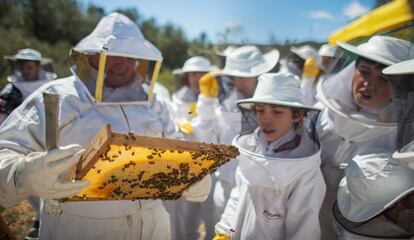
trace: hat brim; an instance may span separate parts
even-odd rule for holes
[[[266,99],[261,99],[247,98],[249,99],[245,99],[237,101],[236,103],[240,108],[251,109],[254,104],[267,104],[285,106],[289,107],[302,108],[315,111],[321,111],[321,109],[317,107],[307,105],[299,103],[295,103],[283,101],[279,101]]]
[[[5,58],[4,59],[12,61],[24,60],[31,61],[37,61],[41,62],[42,65],[49,64],[49,63],[53,63],[53,60],[51,58],[43,57],[39,60],[40,59],[26,58],[22,57],[16,58],[13,54],[12,56],[8,55],[7,55],[3,57]]]
[[[351,198],[346,180],[346,176],[340,182],[337,194],[337,199],[338,207],[344,217],[349,220],[353,222],[364,222],[369,220],[378,215],[387,209],[395,203],[406,196],[410,193],[414,191],[414,187],[408,189],[402,193],[390,200],[380,202],[376,202],[371,204],[363,204],[359,201],[356,201]],[[355,214],[350,215],[351,212]],[[356,205],[359,208],[355,208]],[[352,211],[349,210],[352,209]]]
[[[192,72],[205,72],[205,73],[209,72],[213,70],[213,68],[205,69],[197,68],[189,69],[177,68],[179,69],[175,69],[171,72],[175,75],[178,75],[187,73]]]
[[[276,66],[278,62],[280,57],[280,52],[276,49],[274,49],[264,54],[263,57],[265,61],[264,62],[253,67],[252,66],[251,72],[235,71],[229,70],[225,68],[221,71],[214,73],[215,76],[225,76],[246,77],[256,77],[264,73],[266,73],[270,71]]]
[[[383,72],[385,74],[391,75],[408,74],[414,74],[414,59],[410,60],[409,60],[392,65],[384,69]]]
[[[355,46],[342,42],[338,41],[337,44],[342,48],[357,55],[368,59],[374,61],[388,66],[394,64],[394,62],[392,62],[380,56],[372,54],[368,52],[363,51]]]

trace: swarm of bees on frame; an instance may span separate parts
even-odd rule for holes
[[[220,166],[239,155],[237,148],[232,146],[209,144],[202,143],[198,146],[197,151],[191,151],[175,150],[163,148],[149,148],[130,146],[128,144],[118,145],[108,145],[90,171],[83,177],[91,182],[91,186],[75,196],[75,200],[97,200],[101,199],[110,200],[117,200],[126,199],[130,200],[145,199],[154,199],[171,200],[179,198],[184,190],[192,184],[200,180],[206,175],[213,172]]]

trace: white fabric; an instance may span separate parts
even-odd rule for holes
[[[8,179],[8,181],[14,181],[18,189],[26,190],[26,194],[36,196],[47,199],[56,199],[68,197],[81,191],[85,187],[90,184],[86,181],[80,181],[70,182],[63,180],[60,176],[69,170],[74,165],[78,162],[83,151],[79,145],[70,145],[44,152],[34,152],[30,153],[25,157],[20,158],[20,161],[16,161],[16,167],[14,175],[13,174],[14,179]]]
[[[414,46],[411,42],[401,39],[393,37],[387,36],[381,36],[377,35],[379,36],[374,36],[369,39],[368,42],[361,44],[356,47],[347,43],[339,42],[338,43],[339,46],[351,52],[363,57],[385,65],[390,65],[414,58]]]
[[[0,180],[1,204],[7,206],[14,204],[27,197],[24,189],[17,188],[13,182],[8,180],[14,173],[15,159],[33,152],[44,152],[45,124],[42,91],[46,90],[60,95],[59,140],[61,146],[76,143],[86,148],[95,135],[105,123],[109,123],[114,131],[121,132],[127,132],[131,131],[141,135],[152,136],[162,136],[179,138],[168,110],[155,99],[150,104],[132,105],[115,104],[111,105],[96,104],[85,85],[78,79],[73,77],[57,80],[43,86],[28,98],[2,125],[0,131],[0,152]],[[55,218],[42,219],[41,234],[41,239],[84,239],[97,234],[104,239],[113,239],[113,229],[119,238],[130,239],[169,239],[169,222],[160,200],[141,201],[112,201],[68,202],[61,204],[63,215]],[[141,234],[130,234],[131,229]],[[130,224],[124,224],[128,219],[132,219]]]
[[[236,175],[236,187],[232,189],[231,197],[222,216],[220,221],[216,226],[216,232],[228,236],[232,239],[320,239],[320,233],[318,216],[325,192],[325,188],[322,175],[319,168],[320,160],[320,151],[318,144],[309,139],[306,134],[302,135],[300,145],[287,153],[285,157],[268,156],[261,152],[260,141],[256,141],[255,133],[237,137],[235,141],[240,152],[238,169]],[[301,158],[292,157],[296,155]]]
[[[280,54],[278,50],[274,49],[264,54],[263,55],[256,46],[249,45],[240,47],[231,52],[226,58],[225,66],[223,70],[213,74],[220,75],[224,75],[242,77],[256,77],[273,69],[276,65],[279,59]]]
[[[184,86],[181,88],[176,92],[172,95],[171,108],[171,110],[173,117],[174,122],[178,123],[178,122],[192,119],[194,115],[190,113],[192,104],[195,104],[196,100],[197,100],[195,95],[194,97],[194,93],[188,86]]]
[[[414,152],[403,152],[395,151],[392,157],[397,160],[403,165],[408,167],[414,170]]]
[[[167,101],[171,101],[171,97],[168,89],[162,84],[158,82],[155,82],[154,88],[153,91],[157,96],[158,99],[163,99]]]
[[[406,74],[410,74],[414,73],[414,59],[412,59],[410,60],[409,60],[394,64],[384,69],[383,72],[384,74],[393,75]],[[414,58],[414,56],[412,57],[413,58]]]
[[[294,75],[287,73],[266,73],[259,76],[257,86],[254,93],[253,97],[237,101],[237,104],[241,107],[245,108],[250,109],[253,104],[258,103],[279,105],[292,107],[303,108],[314,110],[320,110],[310,105],[306,104],[302,95],[300,85],[300,79]]]
[[[212,66],[210,62],[207,58],[200,56],[195,56],[185,61],[185,62],[182,68],[176,69],[173,70],[173,74],[181,74],[189,72],[208,72],[212,70]]]
[[[86,54],[100,53],[105,50],[109,56],[117,56],[156,61],[162,60],[162,56],[159,50],[148,41],[145,39],[137,25],[124,15],[115,12],[103,17],[99,22],[93,32],[79,42],[73,49],[76,51]]]
[[[184,191],[183,191],[182,195],[187,201],[194,202],[204,202],[207,198],[210,191],[211,185],[211,177],[210,175],[206,175],[201,181],[195,183],[189,188]]]
[[[345,176],[340,183],[337,196],[338,200],[338,207],[344,217],[350,221],[355,222],[364,222],[382,212],[407,195],[414,191],[414,171],[399,164],[397,161],[393,160],[390,153],[384,153],[378,150],[374,151],[375,153],[364,155],[357,155],[349,164],[345,171]]]
[[[197,106],[197,116],[192,119],[191,123],[193,127],[193,136],[197,141],[213,143],[227,144],[231,144],[235,136],[240,133],[242,120],[241,113],[237,108],[235,103],[238,98],[237,92],[233,90],[228,97],[221,106],[216,98],[208,98],[201,95],[198,97]],[[232,160],[221,167],[219,167],[215,174],[217,178],[216,186],[214,188],[214,200],[215,206],[218,211],[219,217],[224,209],[230,195],[231,190],[235,184],[234,176],[237,164],[237,160]]]
[[[315,57],[316,59],[317,54],[317,50],[311,46],[309,45],[302,45],[304,46],[296,47],[291,47],[290,50],[292,52],[304,60],[305,60],[310,57]]]
[[[335,56],[335,53],[337,48],[331,45],[328,44],[324,44],[319,48],[318,52],[318,56],[333,57]]]
[[[352,97],[352,79],[355,69],[354,64],[350,64],[349,66],[339,73],[328,78],[318,83],[317,90],[317,98],[325,108],[320,113],[317,121],[316,128],[322,147],[321,157],[322,161],[321,167],[327,187],[327,192],[320,215],[322,234],[322,239],[332,239],[336,238],[336,231],[333,226],[332,207],[335,200],[339,182],[344,174],[343,170],[348,162],[356,155],[370,153],[373,148],[383,148],[391,151],[395,149],[396,145],[396,136],[397,128],[395,122],[389,122],[385,123],[379,121],[380,116],[391,111],[390,116],[395,115],[391,104],[372,110],[361,109],[359,112]]]

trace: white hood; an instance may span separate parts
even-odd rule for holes
[[[76,51],[87,54],[100,53],[106,48],[108,55],[113,56],[127,57],[137,59],[143,59],[155,61],[163,60],[160,52],[153,44],[146,40],[137,25],[124,15],[115,12],[103,17],[91,34],[90,34],[79,42],[73,49]]]
[[[306,133],[301,134],[301,141],[299,145],[289,153],[289,157],[274,157],[262,154],[257,152],[256,147],[259,142],[253,134],[242,135],[236,137],[233,143],[240,150],[239,165],[242,175],[242,179],[249,185],[257,185],[272,188],[277,190],[285,188],[303,174],[307,172],[319,169],[320,165],[320,153],[321,149],[319,144],[310,139]],[[262,176],[268,176],[267,178]]]
[[[366,138],[371,138],[376,135],[380,136],[387,132],[396,128],[395,113],[392,102],[377,109],[362,109],[358,111],[357,106],[352,95],[352,81],[355,70],[355,63],[352,63],[337,74],[331,76],[318,83],[317,88],[317,99],[329,110],[328,113],[321,113],[328,115],[325,119],[330,129],[331,129],[341,136],[349,140],[362,141]],[[390,116],[392,122],[381,122],[379,119],[383,116]],[[372,133],[370,134],[365,133],[368,129]]]

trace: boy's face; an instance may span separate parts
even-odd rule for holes
[[[242,94],[244,98],[252,97],[257,83],[256,77],[238,77],[232,76],[231,78],[234,86],[238,92]]]
[[[272,142],[277,140],[289,131],[293,127],[295,123],[299,123],[302,119],[305,113],[302,111],[297,114],[293,114],[293,112],[290,108],[267,104],[256,104],[255,107],[256,117],[259,124],[260,129],[263,135],[268,142]]]
[[[358,106],[365,108],[370,109],[382,106],[386,104],[391,98],[390,87],[386,76],[382,74],[382,69],[383,67],[379,64],[372,64],[365,61],[361,59],[356,66],[356,67],[352,82],[352,89],[353,97]]]
[[[189,72],[187,73],[189,86],[195,95],[198,95],[200,92],[199,85],[199,81],[201,77],[206,73],[204,72]]]

